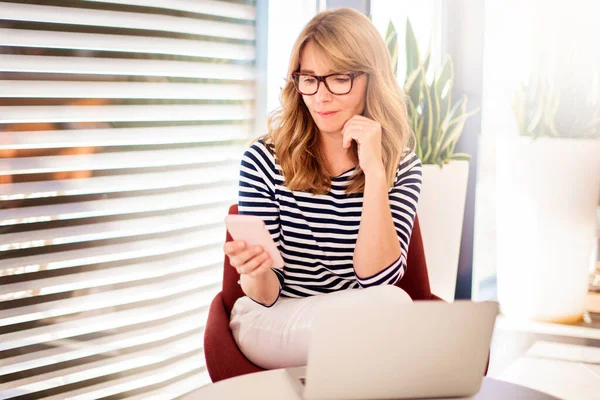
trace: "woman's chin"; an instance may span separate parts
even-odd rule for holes
[[[323,133],[333,134],[334,133],[340,133],[343,127],[342,125],[336,124],[317,124],[318,129]]]

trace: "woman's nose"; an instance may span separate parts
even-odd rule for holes
[[[315,95],[315,100],[320,103],[329,101],[332,99],[332,95],[326,87],[324,82],[321,82]]]

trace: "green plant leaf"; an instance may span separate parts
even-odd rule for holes
[[[422,139],[423,135],[424,123],[424,119],[420,113],[416,112],[415,115],[416,118],[415,123],[416,128],[415,131],[416,138],[421,142],[421,147],[423,151],[426,151],[426,144]]]
[[[521,83],[513,98],[513,110],[520,135],[535,138],[545,137],[583,138],[583,137],[600,139],[600,131],[595,125],[597,120],[595,116],[600,115],[600,103],[597,99],[600,82],[598,78],[598,68],[590,68],[589,74],[585,70],[574,72],[578,66],[579,59],[572,53],[559,52],[553,58],[535,64],[526,83]]]
[[[410,85],[410,86],[406,92],[410,98],[413,103],[415,112],[418,112],[418,108],[422,101],[423,92],[422,87],[422,82],[421,78],[422,74],[422,67],[420,66],[415,72],[415,76]]]
[[[446,56],[446,60],[434,80],[433,86],[435,87],[435,100],[438,104],[438,109],[437,116],[438,120],[437,125],[437,133],[433,139],[435,146],[432,157],[436,158],[440,157],[442,149],[442,140],[446,133],[447,129],[447,124],[450,120],[452,92],[453,77],[453,66],[450,58]]]
[[[439,93],[438,91],[437,96],[441,98],[444,90],[447,84],[452,83],[453,69],[453,65],[450,57],[447,56],[441,68],[437,74],[435,79],[438,83]],[[447,90],[448,91],[452,90],[450,86]]]
[[[410,119],[413,114],[414,112],[414,105],[411,99],[407,96],[406,98],[407,112]]]
[[[442,123],[443,125],[443,129],[446,130],[448,129],[448,126],[453,119],[454,119],[457,112],[460,108],[462,104],[466,99],[466,95],[463,95],[452,107],[445,117]]]
[[[558,129],[556,125],[556,120],[560,106],[561,100],[555,93],[555,88],[551,83],[547,83],[546,99],[545,106],[544,119],[546,123],[550,136],[558,137],[565,136],[569,136],[568,134],[564,135]],[[572,123],[573,120],[573,116],[569,114],[569,118]]]
[[[423,117],[423,131],[420,139],[423,141],[424,161],[427,163],[432,153],[432,141],[434,120],[433,113],[434,105],[433,107],[431,88],[427,84],[425,74],[423,70],[421,70],[422,89],[424,98],[422,115]]]
[[[415,132],[417,125],[417,120],[418,116],[415,107],[410,98],[407,97],[406,100],[409,123],[412,130],[415,135],[415,140],[418,133]],[[415,152],[420,159],[422,159],[422,155],[421,144],[420,140],[416,140],[415,141]]]
[[[547,108],[545,104],[548,100],[546,97],[547,93],[543,91],[539,90],[541,88],[540,81],[541,77],[537,77],[535,84],[535,88],[533,93],[533,98],[531,102],[531,106],[528,105],[527,110],[529,113],[527,120],[530,121],[526,123],[525,129],[528,131],[533,132],[544,128],[540,125],[544,123],[544,119],[548,116],[545,112]]]
[[[444,97],[438,96],[440,104],[440,113],[439,120],[440,128],[443,129],[445,124],[450,121],[451,109],[452,93],[451,89],[453,84],[453,80],[449,79],[446,84],[448,90]],[[437,88],[438,84],[436,84],[436,87],[439,91],[439,88]]]
[[[467,103],[467,99],[464,94],[459,103],[457,103],[461,105],[458,108],[459,112],[448,124],[447,131],[445,137],[442,142],[441,148],[445,148],[450,146],[452,142],[456,142],[460,136],[463,130],[465,122],[469,117],[473,115],[479,111],[478,109],[472,111],[468,113],[466,111]]]
[[[397,78],[398,62],[399,53],[398,46],[397,32],[394,25],[390,19],[388,26],[386,34],[385,41],[388,51],[390,55],[391,62],[391,66],[395,77]]]
[[[416,70],[422,63],[418,47],[418,43],[411,24],[409,19],[407,17],[406,26],[406,34],[405,38],[406,44],[406,76],[405,82],[415,69]]]
[[[527,105],[526,103],[525,84],[521,83],[518,90],[514,93],[512,107],[513,105],[513,112],[515,116],[518,128],[521,135],[526,135],[527,131],[526,117],[525,115],[527,111],[526,109]]]
[[[436,92],[436,96],[440,102],[440,121],[444,121],[450,110],[453,81],[453,65],[450,57],[447,57],[442,67],[438,73],[435,79],[437,89]]]
[[[415,106],[420,103],[420,73],[422,69],[422,66],[419,66],[407,79],[404,84],[404,92],[410,97],[413,102]]]
[[[431,141],[432,145],[432,152],[431,157],[434,159],[438,158],[440,147],[441,142],[440,140],[444,132],[442,128],[442,124],[443,118],[441,114],[443,103],[440,95],[441,91],[438,86],[441,83],[437,77],[433,80],[431,89],[432,101],[432,112],[433,120],[432,137]]]
[[[431,82],[427,82],[427,76],[431,63],[430,44],[422,62],[416,37],[411,22],[407,18],[405,37],[406,64],[407,68],[403,87],[406,95],[407,111],[410,126],[415,136],[415,151],[424,164],[435,164],[441,167],[454,159],[469,159],[470,155],[460,154],[453,154],[456,144],[463,130],[466,120],[480,110],[475,110],[466,113],[467,101],[466,95],[461,97],[456,104],[452,104],[452,88],[454,81],[454,70],[451,58],[446,56],[440,68],[435,70],[434,77]],[[389,40],[386,44],[391,55],[395,51]],[[386,38],[393,36],[393,30],[389,25]]]
[[[416,142],[416,146],[419,151],[419,158],[421,154],[421,141],[417,138],[420,136],[419,125],[419,115],[416,110],[414,105],[410,99],[411,98],[407,98],[407,107],[409,118],[409,122],[411,129],[414,133]]]
[[[452,154],[450,157],[451,160],[461,160],[470,161],[471,159],[471,155],[464,153],[454,153],[456,154]]]
[[[431,45],[428,46],[425,56],[425,59],[422,64],[425,75],[427,75],[429,69],[430,63],[430,47]]]

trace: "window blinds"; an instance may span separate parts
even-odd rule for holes
[[[235,202],[239,159],[248,139],[254,135],[255,95],[255,3],[249,1],[173,0],[0,1],[0,398],[30,399],[175,398],[209,382],[202,351],[203,331],[210,302],[220,289],[222,266],[223,221],[229,205]]]

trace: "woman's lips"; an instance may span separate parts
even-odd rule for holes
[[[329,112],[317,112],[317,114],[321,117],[325,118],[330,117],[337,113],[337,111],[333,111]]]

